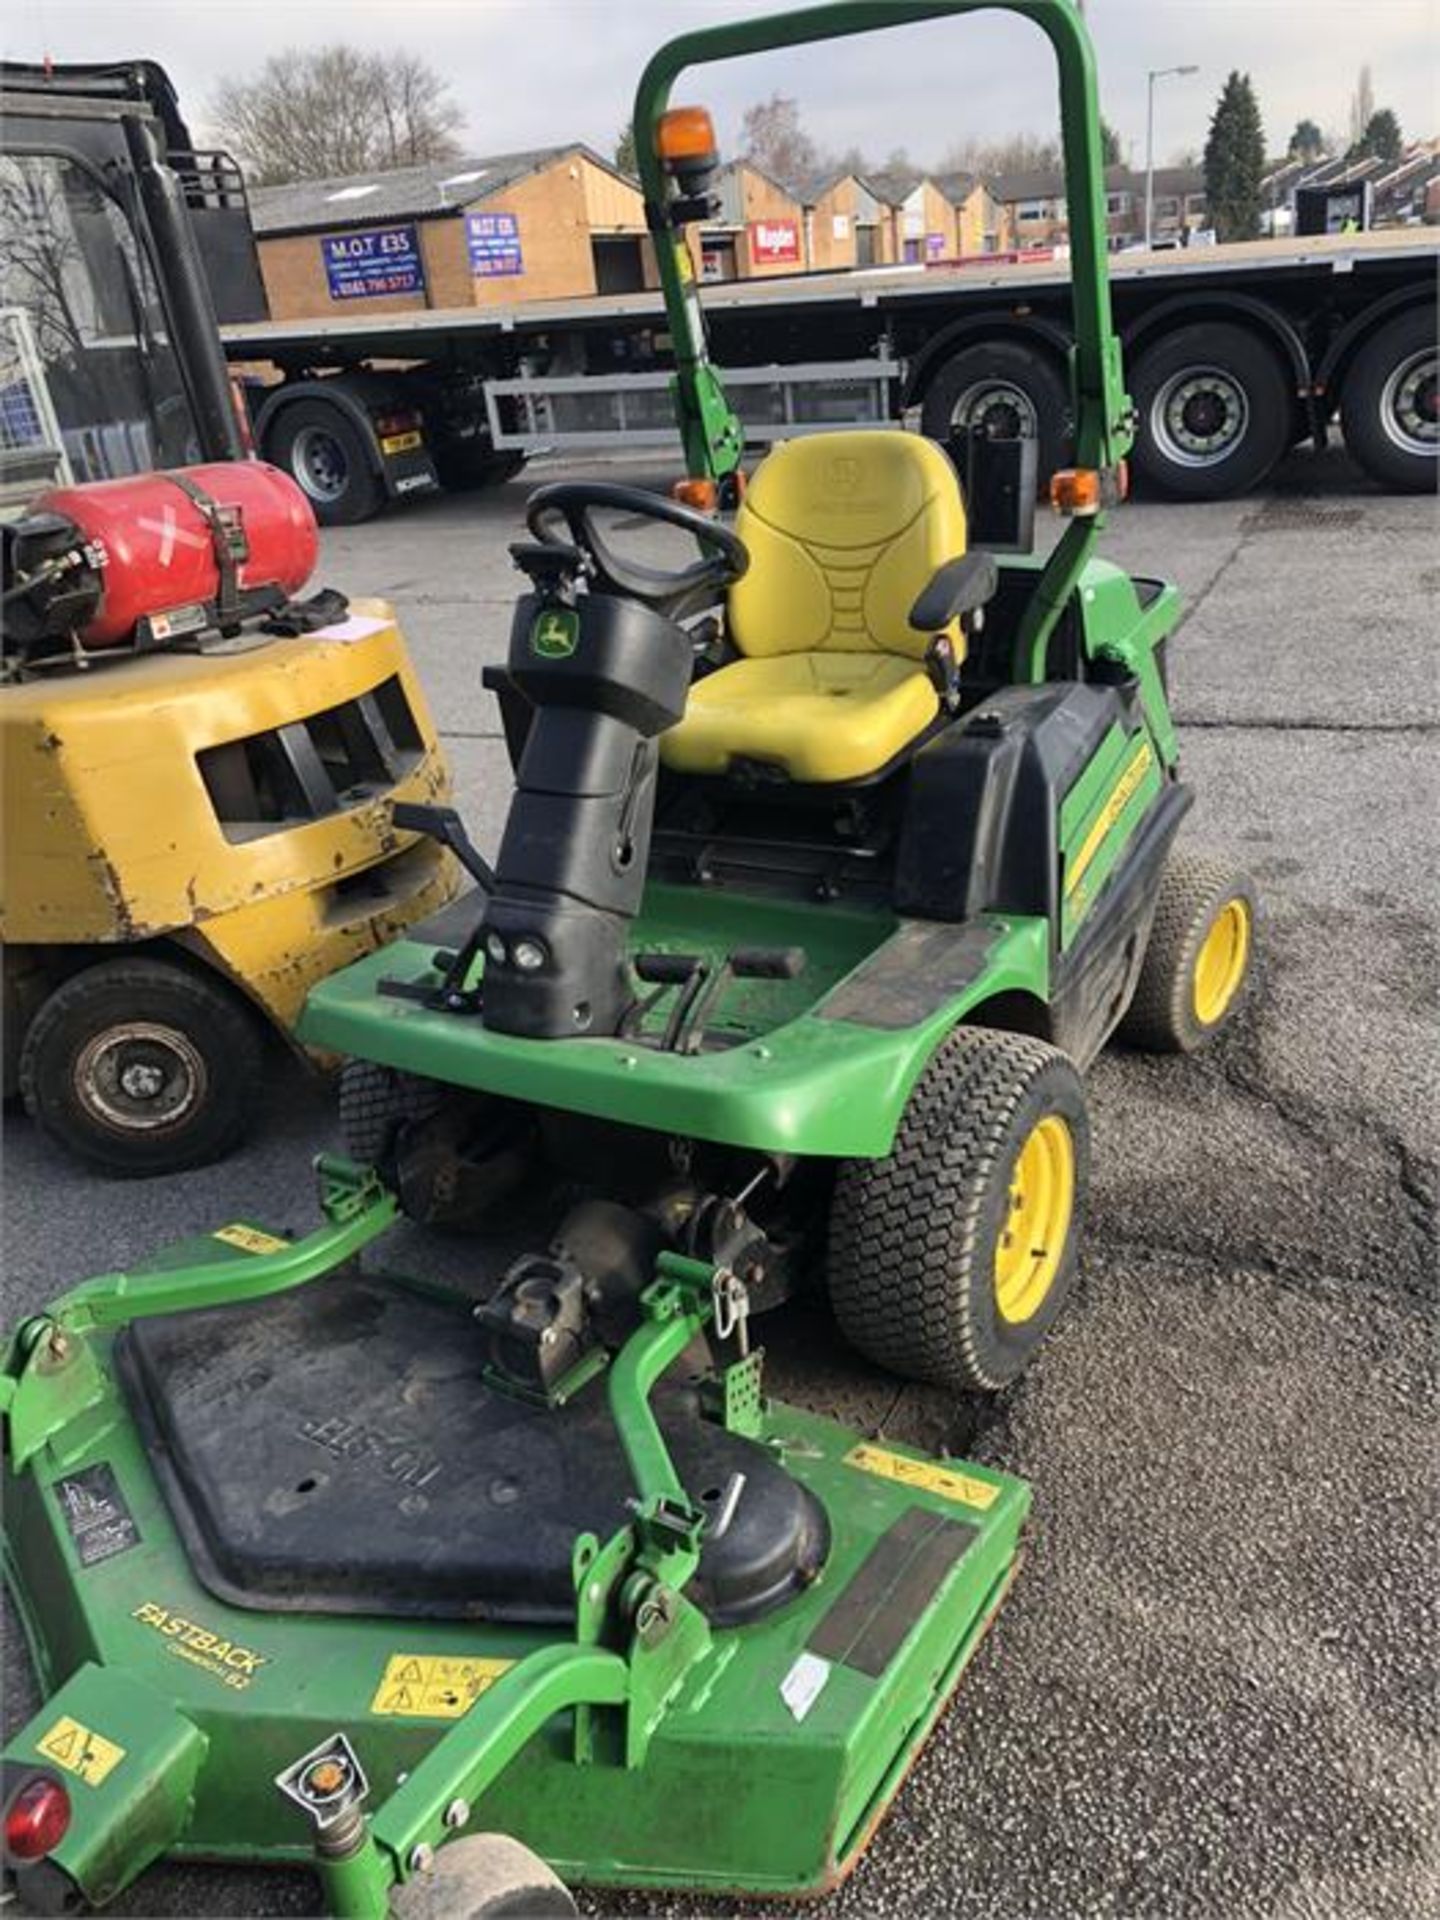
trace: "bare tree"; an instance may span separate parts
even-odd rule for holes
[[[1018,173],[1059,173],[1061,166],[1061,154],[1057,140],[1022,132],[994,142],[966,141],[951,147],[942,158],[940,170],[944,172],[964,171],[988,177]]]
[[[252,78],[224,81],[209,103],[208,116],[220,140],[234,150],[256,185],[377,171],[458,157],[461,149],[455,137],[465,118],[449,94],[449,83],[419,57],[409,53],[368,54],[342,44],[309,51],[290,50],[270,58]]]
[[[803,128],[795,99],[775,94],[765,101],[752,105],[743,115],[740,138],[740,155],[783,185],[794,188],[814,174],[820,162],[816,147]]]

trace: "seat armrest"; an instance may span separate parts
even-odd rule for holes
[[[946,562],[936,572],[918,597],[909,615],[909,626],[920,632],[936,633],[942,630],[956,617],[975,612],[992,598],[998,586],[998,567],[992,555],[976,550]]]

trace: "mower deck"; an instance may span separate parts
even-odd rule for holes
[[[533,1408],[486,1390],[465,1301],[336,1268],[272,1300],[154,1313],[142,1305],[149,1275],[130,1275],[99,1312],[71,1313],[63,1367],[78,1383],[57,1393],[30,1368],[14,1399],[33,1393],[6,1484],[7,1568],[48,1702],[5,1751],[7,1765],[54,1767],[74,1802],[73,1826],[52,1858],[95,1903],[111,1897],[160,1853],[248,1862],[304,1862],[314,1857],[305,1823],[273,1786],[280,1771],[338,1731],[350,1740],[369,1778],[378,1827],[401,1802],[396,1786],[446,1734],[470,1748],[507,1741],[516,1694],[488,1690],[527,1657],[578,1651],[559,1602],[574,1541],[625,1523],[625,1457],[605,1428],[606,1380],[594,1380],[564,1409]],[[642,1764],[627,1764],[624,1718],[597,1707],[550,1714],[477,1798],[474,1826],[522,1839],[572,1882],[806,1893],[845,1873],[948,1698],[1007,1585],[1029,1496],[1022,1483],[978,1467],[932,1462],[773,1402],[747,1414],[750,1437],[695,1418],[683,1362],[656,1396],[656,1414],[685,1486],[712,1510],[734,1470],[747,1474],[733,1529],[707,1541],[687,1596],[709,1617],[710,1643],[659,1699]],[[242,1289],[282,1244],[249,1226],[162,1256],[154,1276],[175,1297],[209,1266],[211,1298]],[[743,1524],[751,1494],[784,1510],[781,1526]],[[756,1555],[755,1540],[779,1534],[780,1555]]]

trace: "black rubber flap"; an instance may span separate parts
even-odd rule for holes
[[[266,1301],[135,1321],[117,1345],[120,1374],[198,1580],[220,1598],[259,1610],[363,1613],[549,1624],[574,1617],[569,1555],[581,1530],[606,1538],[625,1520],[634,1489],[606,1403],[603,1378],[558,1413],[528,1406],[485,1387],[483,1339],[466,1311],[357,1274],[348,1273]],[[681,1387],[657,1393],[654,1405],[684,1486],[715,1511],[735,1473],[746,1477],[730,1526],[707,1546],[688,1594],[720,1625],[768,1613],[815,1577],[828,1552],[829,1528],[822,1507],[763,1447],[700,1419],[695,1394]]]

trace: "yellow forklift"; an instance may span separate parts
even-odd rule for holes
[[[0,499],[5,499],[3,664],[0,668],[0,928],[4,965],[3,1083],[55,1143],[116,1176],[174,1171],[220,1157],[240,1139],[258,1106],[272,1033],[289,1042],[308,987],[449,900],[456,880],[449,854],[392,824],[392,803],[447,799],[449,774],[401,632],[387,606],[306,589],[319,551],[312,511],[293,481],[248,457],[195,234],[250,236],[217,156],[194,155],[161,70],[136,62],[117,68],[3,69],[0,185]]]

